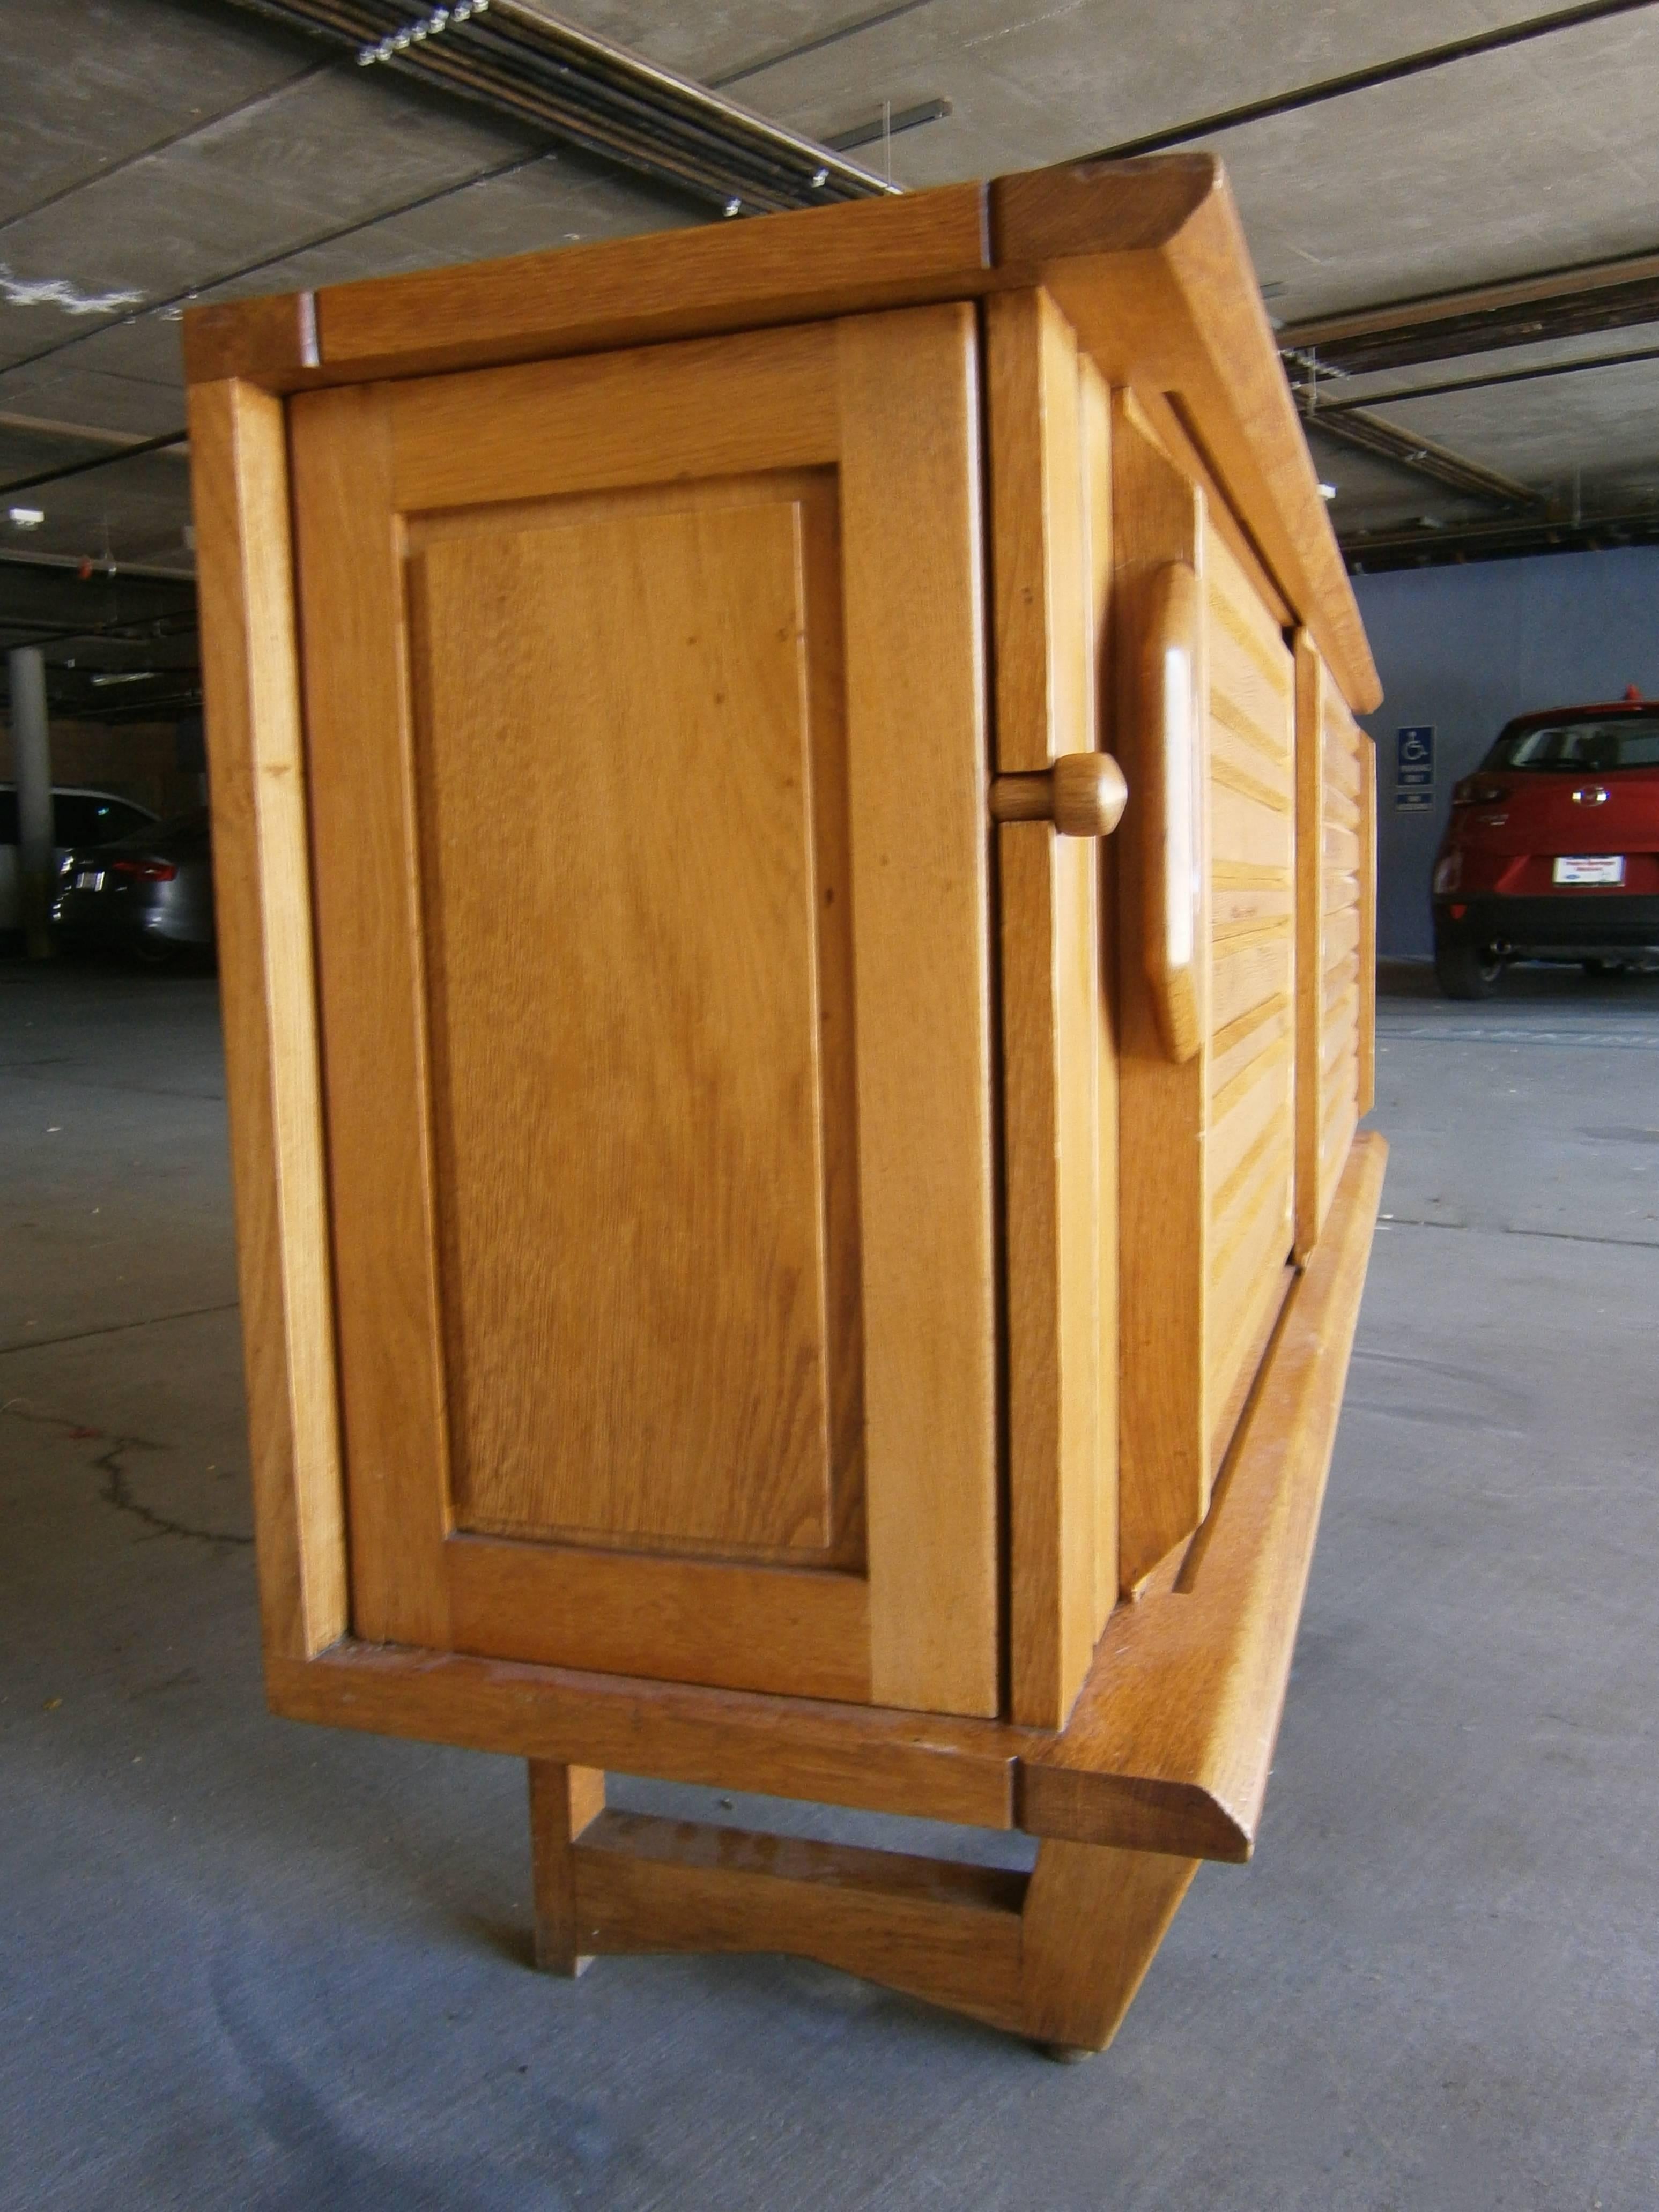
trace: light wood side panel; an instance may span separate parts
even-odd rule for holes
[[[1076,334],[1048,295],[1036,289],[993,295],[984,307],[989,416],[997,702],[997,762],[1002,772],[1041,770],[1060,753],[1092,749],[1086,722],[1090,682],[1080,438],[1081,394]]]
[[[1204,1516],[1209,1479],[1205,1247],[1206,1212],[1201,1164],[1209,1079],[1207,974],[1199,1051],[1179,1065],[1166,1054],[1145,970],[1142,941],[1145,872],[1152,861],[1133,793],[1153,771],[1134,757],[1139,647],[1156,573],[1171,562],[1185,562],[1202,575],[1206,544],[1200,494],[1141,429],[1128,394],[1115,394],[1112,427],[1115,747],[1132,794],[1115,844],[1119,920],[1120,1297],[1120,1571],[1122,1587],[1133,1589]],[[1207,969],[1208,897],[1198,932],[1201,968]]]
[[[835,1844],[611,1811],[588,1829],[574,1848],[578,1941],[592,1952],[773,1951],[800,1955],[1010,2029],[1020,2027],[1023,1875]]]
[[[1321,1079],[1322,1024],[1324,980],[1322,951],[1325,840],[1325,687],[1328,680],[1317,646],[1305,629],[1296,631],[1293,649],[1296,689],[1296,903],[1298,961],[1296,996],[1296,1182],[1294,1260],[1305,1264],[1316,1245],[1321,1230],[1320,1176],[1322,1095]]]
[[[412,594],[437,1158],[457,1525],[483,1532],[823,1551],[831,1541],[837,1483],[858,1461],[857,1407],[833,1441],[817,908],[847,879],[844,854],[819,888],[812,842],[814,780],[845,784],[839,717],[820,728],[809,714],[808,659],[840,606],[806,606],[803,501],[786,477],[773,503],[637,514],[626,506],[555,527],[441,538],[413,562]],[[848,978],[831,974],[836,1037],[849,1048]],[[835,547],[829,484],[818,520]]]
[[[246,386],[221,382],[196,386],[190,399],[204,691],[211,766],[215,881],[263,1629],[268,1652],[303,1659],[344,1633],[348,1610],[343,1488],[336,1403],[333,1319],[314,981],[285,428],[280,403]]]
[[[987,1715],[998,1710],[997,1492],[986,716],[975,329],[970,307],[945,307],[848,320],[838,330],[842,420],[842,517],[846,595],[847,684],[866,1358],[866,1509],[870,1562],[871,1693],[878,1704]]]
[[[428,1097],[399,527],[392,508],[392,430],[389,395],[379,386],[301,395],[290,406],[301,621],[307,638],[305,702],[343,1420],[351,1546],[353,1629],[363,1638],[447,1649],[450,1621],[441,1551],[449,1524],[449,1480],[427,1102]]]
[[[838,441],[836,326],[826,325],[412,380],[393,386],[395,499],[407,514],[497,501],[508,487],[514,500],[830,465],[837,459]]]
[[[1360,934],[1358,946],[1360,1001],[1358,1025],[1358,1112],[1362,1118],[1374,1109],[1376,1095],[1376,910],[1377,900],[1377,803],[1376,744],[1369,735],[1361,731],[1358,748],[1364,823],[1359,862]]]
[[[1226,1409],[1238,1407],[1250,1382],[1243,1364],[1261,1354],[1262,1314],[1279,1295],[1292,1238],[1294,1133],[1292,1047],[1287,1018],[1294,977],[1293,665],[1271,610],[1262,603],[1253,579],[1206,515],[1206,585],[1209,613],[1210,878],[1213,979],[1206,1178],[1209,1336],[1206,1349],[1206,1413],[1212,1467],[1218,1466],[1231,1428]]]
[[[635,1674],[733,1689],[765,1690],[784,1682],[799,1697],[855,1701],[870,1699],[870,1588],[861,1576],[830,1571],[779,1568],[458,1534],[445,1547],[454,1649],[488,1657]]]

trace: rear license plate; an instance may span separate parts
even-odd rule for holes
[[[1554,859],[1553,881],[1559,885],[1620,885],[1625,881],[1625,858],[1621,855],[1579,856],[1561,856]]]
[[[103,872],[100,870],[83,869],[76,872],[74,878],[73,888],[77,890],[97,890],[102,889]]]

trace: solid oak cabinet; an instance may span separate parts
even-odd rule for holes
[[[186,325],[224,996],[268,1683],[280,1712],[515,1753],[530,1760],[539,1960],[568,1972],[606,1948],[793,1948],[1069,2050],[1109,2041],[1200,1858],[1248,1856],[1265,1787],[1381,1182],[1382,1140],[1355,1134],[1370,1101],[1374,884],[1373,669],[1219,172],[1207,157],[1071,167],[901,198],[194,311]],[[606,1766],[1038,1835],[1030,1876],[606,1813]]]

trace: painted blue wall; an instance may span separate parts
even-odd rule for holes
[[[1618,698],[1632,682],[1646,695],[1659,698],[1659,547],[1543,556],[1357,576],[1353,581],[1384,689],[1384,706],[1365,723],[1379,744],[1379,951],[1425,954],[1431,948],[1429,879],[1432,857],[1448,813],[1450,786],[1476,764],[1507,718],[1529,709]],[[1399,813],[1394,806],[1395,736],[1399,726],[1420,724],[1437,728],[1435,805],[1431,812]]]

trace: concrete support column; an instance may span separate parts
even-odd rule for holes
[[[18,872],[20,912],[30,957],[48,957],[47,911],[55,866],[50,744],[43,656],[39,647],[14,648],[9,655],[13,775],[17,796],[19,823]]]

